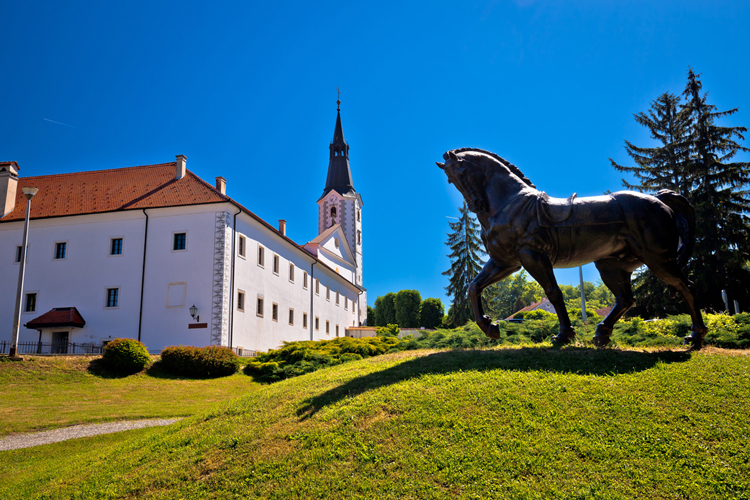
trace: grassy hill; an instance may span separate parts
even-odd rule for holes
[[[348,363],[270,385],[168,427],[0,453],[0,498],[631,498],[750,498],[750,356],[743,352],[709,349],[702,352],[598,350],[570,347],[558,351],[540,346],[489,350],[409,351]]]

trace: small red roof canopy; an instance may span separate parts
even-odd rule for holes
[[[81,328],[85,325],[85,321],[75,307],[64,307],[62,308],[54,308],[48,312],[30,321],[24,325],[26,328],[35,329],[58,327],[72,327]]]

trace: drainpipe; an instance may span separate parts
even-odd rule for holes
[[[143,258],[142,267],[142,279],[141,283],[140,304],[139,316],[138,335],[138,341],[141,341],[142,324],[143,310],[144,286],[145,280],[145,271],[146,257],[147,241],[148,229],[149,217],[145,209],[142,210],[146,218],[144,236]]]
[[[315,261],[311,264],[310,284],[309,282],[310,294],[310,315],[309,319],[310,329],[310,340],[313,341],[314,339],[314,277],[314,267],[316,263]]]
[[[233,217],[233,230],[232,251],[231,266],[232,270],[231,274],[230,283],[229,323],[228,342],[229,348],[232,348],[233,342],[233,322],[234,316],[233,301],[235,293],[234,287],[235,285],[235,248],[237,237],[237,233],[236,226],[237,216],[241,211],[240,209]]]

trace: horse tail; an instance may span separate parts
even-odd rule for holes
[[[677,249],[678,257],[678,265],[681,267],[685,265],[692,253],[695,240],[696,219],[694,209],[685,197],[673,191],[666,189],[662,189],[654,196],[669,207],[675,215],[675,219],[679,235],[681,242]]]

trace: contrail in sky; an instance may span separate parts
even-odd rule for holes
[[[41,118],[44,120],[53,123],[68,127],[77,129],[81,129],[80,128],[75,126],[52,120],[45,118]]]

